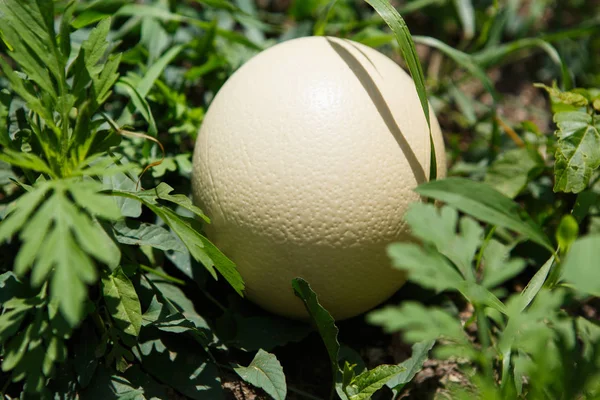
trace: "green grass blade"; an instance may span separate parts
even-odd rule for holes
[[[325,28],[330,17],[332,11],[334,7],[338,0],[331,0],[327,5],[321,14],[315,25],[313,32],[313,36],[323,36],[325,33]]]
[[[496,103],[498,95],[496,92],[493,84],[485,72],[475,61],[472,56],[453,48],[437,39],[431,37],[415,36],[414,41],[437,49],[453,59],[455,62],[463,67],[475,77],[480,80],[484,87],[490,94]]]
[[[571,75],[568,68],[563,59],[554,46],[547,41],[539,38],[527,38],[518,40],[498,46],[487,48],[479,52],[472,55],[473,61],[481,67],[486,68],[503,61],[510,54],[532,47],[536,47],[546,52],[552,61],[560,68],[562,77],[563,89],[567,90],[572,87],[572,82]]]
[[[423,71],[418,57],[413,39],[407,26],[403,18],[394,7],[390,4],[388,0],[364,0],[374,8],[390,28],[393,32],[399,45],[403,57],[408,67],[414,82],[429,129],[431,150],[430,175],[430,180],[435,180],[437,173],[437,163],[433,139],[431,133],[431,127],[428,102]]]
[[[443,180],[421,184],[415,191],[420,194],[446,203],[480,220],[490,224],[510,229],[528,238],[553,252],[554,250],[549,239],[542,230],[521,207],[520,205],[494,189],[489,185],[464,178],[448,178]]]
[[[466,40],[469,40],[473,38],[475,33],[475,14],[473,5],[471,0],[454,0],[454,4],[456,9],[463,28],[463,35]]]

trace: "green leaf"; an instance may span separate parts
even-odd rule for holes
[[[260,349],[248,367],[240,367],[234,368],[236,373],[245,381],[257,387],[262,389],[275,400],[285,400],[287,392],[286,382],[284,373],[280,363],[275,356]]]
[[[550,241],[541,229],[519,205],[486,184],[473,181],[468,179],[456,177],[422,184],[415,190],[421,195],[445,202],[450,205],[485,222],[512,230],[553,251]]]
[[[368,400],[375,392],[381,388],[391,379],[406,369],[404,367],[397,365],[380,365],[373,369],[356,376],[346,388],[346,392],[348,396],[349,400]]]
[[[44,92],[55,100],[59,97],[53,82],[64,80],[63,60],[58,53],[53,23],[54,13],[52,3],[40,2],[33,0],[6,0],[0,3],[0,14],[2,14],[2,21],[1,30],[5,40],[14,50],[9,54],[20,66],[30,79],[36,83]],[[45,9],[44,4],[50,5],[49,9]]]
[[[118,328],[128,336],[135,338],[139,335],[142,321],[142,317],[141,306],[135,288],[129,279],[122,270],[118,268],[110,274],[105,274],[102,278],[102,291],[105,303],[110,314],[114,320]]]
[[[557,149],[555,155],[556,160],[554,170],[556,178],[554,187],[554,191],[578,193],[586,189],[593,171],[600,167],[600,118],[595,118],[583,111],[566,111],[555,114],[554,121],[559,128],[556,134],[558,138]]]
[[[84,400],[146,400],[143,389],[136,386],[126,378],[118,375],[116,371],[111,370],[104,366],[99,368],[91,383],[86,389],[82,391],[80,398]]]
[[[333,378],[335,378],[340,369],[338,363],[338,357],[340,349],[340,345],[337,338],[338,333],[338,329],[333,318],[326,309],[321,306],[318,300],[317,294],[312,290],[308,282],[301,278],[295,278],[292,282],[292,286],[295,293],[303,302],[309,315],[313,323],[316,327],[324,343],[329,356]]]
[[[388,254],[392,260],[395,268],[408,271],[408,278],[422,286],[439,292],[450,289],[456,290],[464,282],[464,278],[460,274],[447,260],[443,255],[437,252],[430,252],[413,243],[395,243],[388,246]]]
[[[165,222],[182,241],[196,260],[202,263],[215,279],[217,278],[214,268],[218,270],[230,284],[238,294],[243,295],[244,285],[243,281],[233,262],[220,252],[210,241],[200,234],[196,226],[196,221],[178,215],[167,207],[160,205],[157,200],[162,199],[175,203],[195,213],[201,213],[197,207],[193,206],[188,198],[184,196],[173,196],[168,194],[173,189],[165,184],[161,184],[157,188],[141,192],[130,192],[118,190],[111,191],[111,195],[124,197],[140,201]]]
[[[554,255],[549,258],[528,283],[525,288],[520,294],[520,300],[521,304],[520,311],[524,310],[533,300],[537,295],[543,286],[550,271],[554,263],[555,257]]]
[[[515,198],[526,186],[529,181],[542,171],[544,164],[543,160],[537,151],[523,148],[513,149],[501,153],[489,168],[483,181],[488,184],[509,198]]]
[[[189,398],[197,400],[223,400],[223,395],[217,367],[214,363],[209,362],[198,346],[181,335],[162,334],[159,338],[151,339],[139,344],[137,348],[133,350],[136,357],[141,361],[143,369],[159,381],[171,387]]]
[[[398,365],[405,369],[386,382],[386,386],[397,394],[403,389],[405,385],[411,381],[417,373],[421,370],[424,363],[427,360],[429,352],[435,343],[435,341],[424,341],[415,343],[412,347],[411,357]]]
[[[51,273],[51,296],[59,302],[61,310],[73,327],[82,319],[87,292],[87,285],[95,282],[97,278],[96,268],[90,255],[109,266],[119,262],[120,252],[99,224],[95,221],[66,195],[70,189],[78,191],[77,184],[85,185],[84,193],[94,193],[86,183],[67,181],[54,181],[37,185],[34,190],[20,197],[16,205],[16,209],[0,226],[0,240],[6,240],[21,228],[20,237],[22,244],[15,261],[15,272],[19,275],[23,275],[32,267],[31,283],[37,287],[47,280]],[[52,188],[52,194],[45,199],[40,208],[34,214],[34,210]],[[106,216],[111,214],[105,209],[101,211]]]
[[[562,265],[562,278],[571,284],[579,291],[596,296],[600,296],[600,270],[598,262],[600,255],[600,235],[590,235],[577,240],[572,244],[569,252],[565,258]]]
[[[103,183],[107,189],[111,189],[136,192],[136,182],[124,173],[120,172],[113,175],[107,176],[103,176]],[[112,198],[119,208],[122,216],[125,217],[137,218],[141,216],[142,212],[142,206],[140,202],[134,199],[113,196]]]
[[[458,221],[458,214],[456,210],[450,207],[437,208],[431,204],[416,203],[411,205],[404,217],[411,227],[412,234],[424,241],[431,244],[442,254],[454,263],[465,279],[475,281],[472,266],[472,261],[483,237],[483,230],[476,221],[465,216]],[[457,224],[459,225],[460,233],[456,234]],[[396,257],[397,262],[402,258]]]
[[[193,213],[202,219],[206,222],[210,222],[207,216],[203,213],[201,209],[194,205],[189,197],[181,194],[175,195],[170,194],[174,189],[162,181],[156,188],[137,193],[142,198],[153,204],[157,204],[156,200],[162,200],[170,202],[180,206]]]
[[[54,176],[54,174],[43,159],[36,155],[32,153],[27,153],[15,151],[7,148],[3,148],[3,154],[0,153],[0,160],[10,164],[24,169],[28,169],[36,171],[52,176]]]
[[[483,277],[481,281],[481,285],[489,289],[497,286],[518,275],[526,266],[525,260],[518,258],[509,258],[511,248],[504,245],[495,239],[491,239],[483,251],[483,258],[482,267]]]
[[[170,232],[166,229],[158,225],[141,222],[137,220],[128,220],[124,222],[118,222],[113,225],[116,240],[120,243],[131,245],[142,246],[147,245],[163,251],[170,251],[187,252],[187,250],[180,240],[179,240]]]
[[[431,152],[430,175],[430,180],[435,180],[437,176],[437,165],[435,153],[433,137],[431,131],[431,126],[428,101],[424,75],[416,50],[413,38],[403,18],[394,7],[390,4],[389,0],[364,0],[373,7],[390,28],[393,32],[398,43],[404,60],[414,81],[416,89],[429,129]]]

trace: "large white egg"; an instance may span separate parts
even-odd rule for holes
[[[281,43],[262,52],[243,65],[223,86],[208,109],[195,146],[193,177],[193,199],[213,221],[205,227],[208,237],[235,262],[246,284],[247,297],[265,309],[289,317],[304,318],[307,314],[301,301],[295,296],[291,284],[292,278],[301,277],[309,282],[322,304],[338,320],[365,312],[391,296],[405,281],[403,274],[392,268],[385,251],[389,243],[408,239],[408,228],[402,218],[409,204],[421,200],[412,189],[429,178],[430,160],[430,140],[426,121],[412,79],[392,60],[375,50],[352,41],[325,37],[307,37]],[[430,113],[439,175],[445,175],[445,159],[443,139],[435,116]]]

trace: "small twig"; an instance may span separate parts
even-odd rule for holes
[[[101,113],[107,123],[119,134],[123,136],[130,137],[135,137],[149,140],[157,143],[161,150],[162,156],[160,160],[152,162],[145,167],[139,176],[138,180],[136,184],[136,190],[138,190],[141,179],[145,172],[149,169],[155,166],[162,164],[165,159],[166,155],[165,149],[161,142],[157,139],[149,135],[139,132],[135,132],[122,129],[118,125],[114,120],[104,113]]]
[[[515,143],[518,147],[523,148],[525,147],[525,143],[512,128],[505,123],[497,114],[494,119],[501,125],[505,132]]]

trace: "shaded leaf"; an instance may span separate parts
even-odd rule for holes
[[[235,368],[235,372],[245,381],[257,387],[262,389],[275,400],[285,400],[287,392],[287,387],[284,373],[280,363],[274,355],[266,352],[260,349],[248,367],[239,367]]]
[[[119,268],[112,272],[102,277],[102,290],[105,303],[110,314],[119,328],[128,336],[135,338],[139,335],[142,319],[141,306],[135,288],[129,279],[122,270],[123,269]]]
[[[596,296],[600,296],[600,269],[598,261],[600,258],[600,235],[589,235],[575,241],[572,245],[562,264],[562,278],[573,285],[576,290]]]
[[[330,359],[332,374],[335,378],[339,369],[338,360],[338,356],[340,349],[340,345],[337,336],[339,331],[332,316],[322,307],[318,301],[317,293],[313,292],[308,282],[301,278],[295,278],[292,282],[292,286],[296,295],[303,301],[306,308],[324,343]]]

